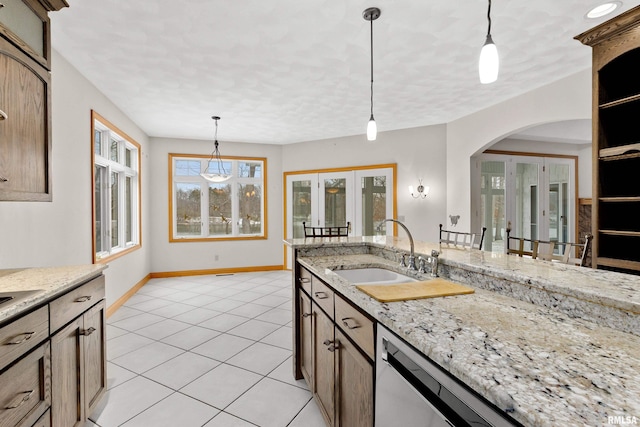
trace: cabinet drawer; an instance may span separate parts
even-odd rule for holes
[[[83,313],[104,298],[105,293],[104,288],[104,276],[100,276],[52,301],[49,305],[50,306],[51,332],[54,332]]]
[[[312,276],[310,272],[304,268],[300,266],[300,274],[299,279],[298,277],[300,287],[309,295],[311,295],[311,284]]]
[[[0,371],[19,357],[36,346],[49,336],[48,307],[45,306],[33,312],[16,320],[0,329]]]
[[[362,313],[340,297],[335,295],[335,323],[372,359],[374,358],[374,325],[372,321]]]
[[[51,405],[51,371],[50,344],[47,340],[43,345],[33,351],[6,371],[0,377],[0,420],[0,427],[27,426],[32,426]]]
[[[333,321],[334,315],[334,291],[318,279],[314,277],[312,280],[312,297],[313,301],[325,311]]]

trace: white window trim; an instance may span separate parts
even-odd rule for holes
[[[95,239],[97,231],[96,229],[95,212],[93,224],[94,253],[93,254],[94,262],[102,262],[140,247],[141,243],[140,202],[141,195],[140,182],[140,145],[131,139],[98,114],[92,111],[92,144],[94,184],[92,188],[94,199],[92,211],[95,211],[95,179],[96,167],[104,168],[101,191],[102,197],[101,203],[102,215],[101,240],[111,246],[111,210],[112,196],[109,185],[113,185],[111,176],[113,172],[117,174],[118,196],[118,245],[102,251],[97,251]],[[126,240],[127,223],[126,182],[127,178],[131,178],[131,240]],[[118,161],[110,160],[110,147],[112,138],[118,142]],[[99,154],[95,152],[95,142],[94,138],[97,131],[101,134],[101,145]],[[126,166],[126,149],[130,150],[131,155],[130,162],[131,166]]]
[[[210,155],[169,154],[169,173],[171,177],[170,194],[171,205],[169,215],[169,242],[176,242],[247,240],[266,239],[268,233],[266,209],[267,203],[267,159],[260,157],[239,157],[235,156],[221,157],[222,162],[231,162],[231,178],[223,184],[231,184],[232,210],[231,218],[232,230],[230,234],[220,235],[209,235],[209,193],[208,188],[211,183],[199,175],[179,176],[175,174],[177,160],[200,161],[200,171],[205,170],[210,159]],[[178,183],[200,184],[201,204],[200,208],[201,216],[201,235],[178,235],[177,228],[177,207],[176,196]],[[240,234],[239,220],[240,200],[238,194],[238,185],[256,184],[262,188],[261,219],[261,231],[258,233]],[[260,163],[262,176],[257,178],[245,177],[238,177],[238,163]]]

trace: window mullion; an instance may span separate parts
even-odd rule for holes
[[[210,224],[209,213],[210,209],[209,190],[209,186],[207,181],[204,181],[201,185],[201,237],[208,237],[210,234],[209,228]]]
[[[118,172],[118,193],[119,201],[118,212],[119,210],[118,219],[118,248],[126,248],[126,225],[127,221],[126,212],[126,179],[124,171]]]

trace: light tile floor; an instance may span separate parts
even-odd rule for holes
[[[109,318],[107,327],[108,391],[84,427],[147,426],[160,427],[231,427],[262,426],[267,427],[324,426],[324,421],[304,381],[292,377],[291,272],[278,271],[216,276],[200,276],[151,280]]]

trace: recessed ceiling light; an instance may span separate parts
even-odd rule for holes
[[[588,12],[587,11],[586,17],[590,19],[596,19],[602,17],[611,13],[621,6],[623,2],[617,1],[608,2],[598,5],[594,7]]]

